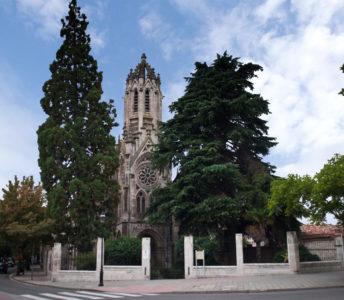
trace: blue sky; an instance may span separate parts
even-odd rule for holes
[[[127,72],[138,63],[142,52],[146,53],[150,64],[161,74],[164,99],[164,119],[169,118],[168,105],[182,95],[185,85],[184,77],[191,73],[195,61],[212,61],[217,54],[226,50],[234,56],[241,57],[243,61],[252,61],[263,66],[264,70],[255,81],[256,90],[269,100],[272,114],[268,116],[270,135],[275,136],[279,142],[267,159],[277,166],[277,174],[284,176],[289,173],[314,174],[335,153],[344,153],[344,97],[337,94],[344,85],[344,76],[339,69],[344,60],[344,0],[294,0],[231,1],[217,0],[146,0],[80,0],[79,4],[87,15],[90,23],[89,30],[92,39],[93,53],[104,73],[104,99],[114,98],[118,111],[119,127],[114,130],[114,135],[120,134],[122,126],[122,99]],[[60,19],[66,14],[68,1],[62,0],[0,0],[0,187],[14,176],[33,175],[39,181],[38,157],[36,131],[45,118],[39,103],[42,96],[41,87],[50,76],[48,67],[61,43],[59,35]]]

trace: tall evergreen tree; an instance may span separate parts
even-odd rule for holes
[[[170,111],[174,114],[172,119],[161,125],[160,142],[155,151],[154,160],[157,167],[171,165],[177,168],[176,178],[165,187],[155,191],[149,214],[152,221],[162,221],[171,216],[180,223],[182,232],[202,233],[213,231],[239,230],[238,225],[243,230],[244,224],[254,223],[266,206],[272,169],[268,163],[262,161],[263,156],[268,154],[270,148],[275,145],[274,139],[267,135],[268,128],[265,120],[260,117],[269,113],[268,102],[258,94],[252,93],[253,86],[252,79],[257,71],[263,70],[260,66],[252,63],[242,63],[225,52],[222,56],[218,55],[213,64],[197,63],[195,72],[188,79],[185,94],[170,106]]]
[[[49,211],[57,224],[55,230],[60,240],[67,239],[81,249],[90,248],[90,241],[100,234],[104,234],[105,228],[114,228],[118,186],[114,176],[118,163],[117,152],[114,138],[110,133],[113,127],[117,125],[115,121],[116,113],[112,99],[108,102],[101,101],[102,89],[102,73],[98,71],[97,61],[91,55],[90,37],[86,31],[88,24],[85,14],[81,13],[76,0],[71,0],[68,15],[62,21],[62,27],[60,34],[63,39],[62,45],[56,54],[56,58],[50,66],[51,77],[43,86],[44,96],[41,101],[41,105],[48,118],[38,129],[39,161],[43,186],[47,193]],[[105,227],[99,218],[105,213]]]

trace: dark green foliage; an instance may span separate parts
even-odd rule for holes
[[[164,222],[172,217],[179,223],[183,233],[205,234],[227,230],[235,231],[246,223],[254,223],[266,216],[266,210],[272,167],[261,160],[275,143],[273,138],[267,136],[268,127],[261,117],[269,113],[268,102],[259,95],[252,92],[255,73],[262,70],[261,66],[250,63],[242,63],[237,59],[224,53],[221,57],[219,54],[213,64],[209,66],[205,63],[195,63],[196,71],[188,79],[185,94],[170,106],[170,111],[174,114],[172,119],[161,125],[159,143],[154,154],[154,162],[157,167],[173,166],[177,168],[177,175],[174,181],[154,192],[149,213],[152,222]]]
[[[299,247],[299,252],[300,260],[301,262],[316,261],[320,261],[320,260],[319,256],[311,253],[310,252],[305,246],[301,245]],[[274,262],[279,263],[288,263],[288,257],[287,250],[282,250],[277,253],[276,254],[274,258]]]
[[[76,266],[77,270],[95,270],[96,268],[96,256],[94,252],[86,252],[82,253],[78,253],[78,254],[76,258]]]
[[[3,235],[1,236],[0,234],[0,257],[10,257],[12,254],[12,249],[8,240],[8,238],[7,238]]]
[[[301,245],[300,244],[299,249],[300,260],[301,262],[314,261],[320,261],[320,260],[319,256],[311,253],[310,252],[305,246]]]
[[[73,243],[81,250],[90,249],[90,241],[98,236],[106,234],[106,229],[111,230],[115,227],[116,221],[115,216],[118,186],[114,176],[118,163],[117,152],[114,138],[110,133],[113,127],[117,125],[115,121],[116,112],[113,106],[113,101],[107,102],[101,101],[102,89],[102,73],[98,71],[97,61],[91,56],[90,37],[86,32],[88,24],[85,15],[80,13],[80,9],[77,5],[76,0],[72,0],[69,5],[69,13],[62,22],[62,28],[60,34],[63,39],[62,45],[56,54],[56,58],[50,66],[51,77],[43,86],[44,96],[41,100],[41,105],[48,118],[38,129],[39,163],[43,185],[47,193],[49,213],[56,221],[55,232],[59,241]],[[100,222],[100,214],[105,214],[105,225]]]
[[[279,251],[275,254],[275,255],[273,259],[274,262],[279,263],[288,263],[288,254],[286,249],[284,249]]]
[[[116,239],[117,240],[107,240],[105,243],[105,263],[108,265],[141,265],[141,239],[133,237],[128,237],[124,236]]]
[[[153,269],[151,272],[151,279],[184,279],[184,269],[183,267],[178,265],[179,266],[173,266],[170,268],[165,268]]]
[[[195,250],[204,250],[205,252],[205,264],[208,265],[218,265],[219,263],[217,260],[219,254],[220,248],[220,244],[218,239],[214,236],[204,236],[202,237],[196,237],[194,240],[194,246]]]
[[[205,250],[205,261],[206,265],[219,265],[220,263],[218,259],[220,254],[221,248],[220,242],[218,238],[214,235],[208,236],[198,236],[194,237],[194,250]],[[180,237],[176,242],[175,248],[178,260],[175,262],[178,266],[179,264],[183,265],[184,247],[184,237]]]

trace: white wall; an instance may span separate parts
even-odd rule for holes
[[[103,241],[103,238],[98,238],[97,243],[96,266],[97,266],[95,271],[62,270],[61,269],[61,256],[62,252],[60,243],[55,243],[53,250],[53,258],[52,281],[63,282],[76,282],[80,281],[91,282],[98,282],[100,277],[101,259],[104,258],[104,247],[100,245]],[[136,266],[114,266],[104,265],[103,267],[104,281],[109,280],[145,280],[150,279],[150,261],[151,257],[150,244],[150,238],[142,238],[142,265]],[[103,250],[103,255],[101,255],[101,250]]]
[[[289,263],[252,263],[248,264],[243,262],[243,243],[242,234],[236,234],[236,256],[237,266],[206,266],[203,268],[202,266],[196,267],[193,265],[194,257],[193,236],[186,236],[184,239],[184,252],[185,274],[185,279],[204,277],[220,277],[234,275],[263,275],[286,274],[290,274],[300,272],[307,272],[332,271],[342,269],[342,264],[344,259],[343,240],[338,239],[336,246],[337,250],[337,257],[343,260],[332,261],[310,262],[300,263],[299,258],[299,252],[298,248],[299,244],[297,237],[296,232],[287,232],[287,246]]]

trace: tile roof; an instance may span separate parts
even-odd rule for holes
[[[307,224],[300,226],[301,236],[310,238],[313,237],[334,237],[342,235],[344,235],[344,228],[340,226],[336,225],[312,225]]]

